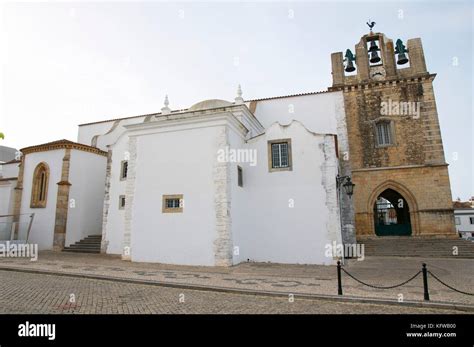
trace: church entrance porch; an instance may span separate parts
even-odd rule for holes
[[[409,207],[405,199],[399,193],[392,189],[387,189],[381,193],[374,204],[374,222],[375,234],[378,236],[408,236],[412,234]]]

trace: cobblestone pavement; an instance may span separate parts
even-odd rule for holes
[[[34,262],[24,258],[0,258],[0,269],[6,268],[50,271],[56,273],[66,273],[104,276],[114,278],[163,282],[177,284],[271,291],[287,293],[301,293],[333,295],[337,294],[336,266],[298,265],[290,265],[263,263],[243,263],[229,268],[217,267],[183,266],[160,264],[126,262],[115,256],[96,254],[73,254],[53,252],[40,252],[38,261]],[[427,262],[429,270],[451,286],[467,292],[474,292],[474,259],[430,258],[366,257],[364,261],[350,261],[345,264],[344,268],[362,281],[381,286],[388,286],[401,283],[420,271],[422,262]],[[423,301],[422,275],[402,287],[388,290],[376,289],[361,285],[343,273],[343,283],[344,295],[351,296],[398,300],[402,294],[404,300]],[[474,297],[457,293],[443,286],[430,277],[429,282],[431,301],[449,302],[474,305]]]
[[[166,314],[172,313],[201,314],[229,313],[240,314],[264,314],[279,313],[302,314],[361,314],[378,313],[393,314],[397,313],[442,314],[460,312],[438,309],[352,303],[343,303],[330,301],[301,299],[295,298],[292,303],[288,299],[259,296],[222,293],[194,290],[185,290],[156,286],[60,276],[35,274],[0,270],[0,314],[61,314]],[[71,303],[70,298],[76,299]]]

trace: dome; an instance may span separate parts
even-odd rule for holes
[[[226,107],[233,105],[233,104],[227,101],[218,99],[209,99],[211,100],[207,100],[199,102],[191,106],[188,110],[189,111],[193,111],[209,109],[215,108]]]

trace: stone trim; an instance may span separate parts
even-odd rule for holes
[[[34,146],[27,147],[20,150],[24,155],[32,153],[61,149],[74,149],[88,152],[104,156],[107,156],[107,152],[101,150],[95,147],[90,146],[83,144],[74,142],[67,140],[60,140],[56,141],[47,143]]]
[[[183,194],[176,194],[172,195],[163,195],[162,198],[162,213],[182,213],[183,211],[184,205]],[[179,207],[177,208],[168,208],[166,203],[167,202],[165,201],[171,199],[178,199],[180,200]]]
[[[108,215],[110,206],[110,189],[111,183],[112,161],[112,157],[113,151],[109,150],[107,154],[106,175],[105,185],[104,200],[103,210],[102,229],[101,253],[106,253],[108,245],[108,241],[106,235],[106,231],[108,219]]]
[[[405,169],[421,168],[434,167],[447,166],[450,164],[432,164],[428,165],[417,165],[403,166],[383,167],[366,168],[358,169],[353,169],[352,172],[356,172],[373,171],[386,170]]]
[[[31,193],[30,208],[45,208],[47,204],[48,194],[48,187],[49,183],[50,171],[48,164],[45,162],[40,162],[36,167],[33,173],[33,179]],[[44,200],[39,200],[38,194],[40,189],[41,189],[40,184],[41,184],[39,174],[40,176],[41,172],[45,172],[44,192],[44,196],[45,196]]]
[[[16,187],[14,189],[14,193],[13,220],[16,224],[14,235],[15,239],[19,238],[18,237],[19,227],[19,222],[21,210],[22,197],[23,191],[24,164],[24,156],[22,156],[20,160],[18,178]]]
[[[233,262],[233,256],[232,252],[233,244],[231,229],[231,202],[230,198],[231,194],[231,186],[230,163],[226,162],[221,162],[215,160],[213,171],[214,196],[216,219],[216,238],[214,241],[214,250],[215,266],[231,266]],[[221,148],[228,146],[228,129],[224,125],[217,138],[217,147],[216,151]]]
[[[64,155],[63,160],[61,174],[61,181],[56,184],[58,184],[58,188],[56,206],[56,211],[54,232],[53,245],[53,250],[58,251],[64,250],[66,236],[67,222],[69,203],[69,194],[71,185],[68,180],[69,180],[71,149],[67,148]]]
[[[136,168],[137,156],[137,138],[133,136],[134,137],[129,137],[129,150],[130,156],[128,164],[128,171],[126,183],[125,194],[126,204],[124,216],[124,230],[123,241],[122,260],[131,260],[131,232],[133,213],[133,205],[135,189]]]
[[[285,139],[279,139],[271,140],[267,141],[267,148],[268,170],[271,174],[271,172],[286,171],[291,171],[293,170],[292,159],[292,148],[291,141],[290,137]],[[276,143],[287,143],[288,145],[288,167],[276,168],[275,169],[272,165],[272,145]]]

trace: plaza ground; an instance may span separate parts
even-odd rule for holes
[[[386,305],[378,300],[397,302],[401,297],[404,302],[423,303],[423,287],[421,274],[403,286],[386,290],[367,287],[342,274],[344,298],[368,299],[369,303],[358,300],[347,302],[336,300],[318,300],[318,295],[336,296],[337,292],[336,266],[291,265],[264,263],[244,263],[231,267],[208,267],[126,262],[115,256],[96,254],[76,254],[56,252],[40,252],[37,262],[24,258],[0,258],[1,313],[47,313],[68,312],[91,313],[416,313],[439,313],[439,306],[417,307],[404,304]],[[419,271],[423,262],[427,263],[428,269],[445,282],[458,289],[469,292],[474,286],[474,259],[426,258],[367,257],[364,261],[346,261],[344,269],[366,283],[381,286],[391,286],[407,280]],[[474,312],[474,296],[460,294],[442,285],[430,277],[429,284],[431,303],[440,303],[444,306],[443,313],[464,307],[463,311]],[[278,296],[252,295],[264,292],[272,293]],[[313,296],[310,300],[302,298],[306,295]],[[68,301],[72,294],[76,302]],[[295,297],[294,302],[290,302],[289,297]]]
[[[289,299],[272,297],[172,288],[139,284],[127,283],[52,275],[46,275],[0,270],[0,314],[140,314],[332,314],[366,314],[373,313],[396,314],[403,313],[432,314],[461,313],[454,310],[370,304],[364,303],[350,303],[320,300],[311,300],[295,298],[291,303]]]

